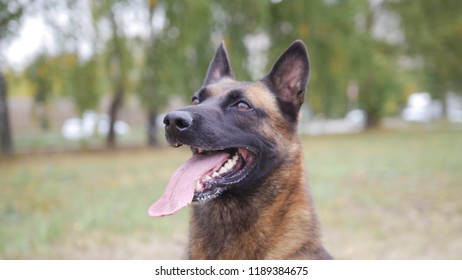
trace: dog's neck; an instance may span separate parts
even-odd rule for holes
[[[313,256],[313,251],[324,252],[320,242],[318,223],[304,177],[302,162],[291,165],[283,164],[268,178],[258,187],[259,191],[249,196],[241,196],[237,194],[224,194],[219,198],[204,204],[194,205],[190,227],[189,257],[193,259],[259,259],[290,258],[303,258],[308,249]],[[301,155],[296,159],[302,161]]]

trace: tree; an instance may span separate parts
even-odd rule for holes
[[[8,99],[7,90],[8,92],[6,81],[4,77],[3,73],[0,69],[0,138],[1,150],[3,154],[8,155],[13,154],[13,149],[12,136],[9,118],[8,105],[7,101]]]
[[[67,22],[63,24],[50,15],[47,21],[49,25],[53,28],[61,54],[54,57],[50,62],[53,72],[55,87],[59,87],[59,92],[64,94],[70,97],[77,112],[81,114],[86,110],[94,110],[98,107],[102,94],[102,81],[104,80],[100,70],[102,57],[97,50],[102,41],[97,31],[96,24],[92,16],[91,1],[66,1],[50,0],[43,4],[42,13],[49,14],[60,12],[70,15]],[[84,44],[87,48],[86,54],[82,54],[81,48]]]
[[[216,35],[225,40],[226,46],[230,52],[232,66],[237,77],[236,78],[242,80],[248,80],[261,78],[266,73],[254,73],[253,69],[250,69],[249,60],[254,59],[250,56],[249,41],[246,46],[246,41],[253,37],[261,36],[261,41],[265,37],[267,37],[271,30],[268,25],[271,21],[271,14],[269,8],[271,4],[269,1],[254,1],[238,0],[234,1],[218,0],[211,6],[214,20],[212,32]],[[274,47],[277,47],[278,41],[274,41]],[[268,69],[260,69],[263,71]]]
[[[101,76],[99,69],[98,57],[95,54],[94,56],[85,61],[77,61],[76,65],[69,71],[70,78],[71,80],[69,81],[71,88],[69,88],[74,105],[79,113],[82,114],[86,110],[94,110],[98,107],[101,96],[102,86],[100,82]]]
[[[374,34],[373,28],[377,23],[378,15],[384,11],[383,4],[373,5],[368,1],[357,1],[356,14],[361,20],[362,23],[358,26],[353,40],[350,41],[350,45],[349,62],[353,67],[347,76],[349,79],[357,81],[359,86],[359,96],[358,100],[360,108],[366,112],[366,128],[369,129],[378,127],[384,114],[386,103],[401,92],[401,84],[399,79],[397,63],[398,52],[396,46],[391,44]]]
[[[47,112],[48,103],[52,90],[52,80],[53,74],[51,70],[51,64],[48,56],[44,54],[40,54],[32,63],[28,68],[26,74],[28,78],[31,82],[33,86],[34,90],[33,96],[34,104],[34,112],[39,122],[41,129],[45,131],[50,128],[50,123]]]
[[[462,68],[460,64],[462,60],[462,49],[460,45],[462,34],[462,1],[456,0],[443,0],[439,1],[425,0],[410,0],[406,1],[387,1],[387,7],[399,15],[401,26],[404,32],[405,38],[404,48],[408,55],[417,61],[421,61],[424,79],[422,83],[431,94],[445,103],[447,92],[452,91],[456,93],[462,94]]]
[[[148,143],[151,147],[157,144],[157,127],[155,121],[161,109],[165,106],[171,95],[178,94],[189,99],[193,92],[200,87],[211,56],[213,52],[210,43],[211,25],[210,1],[206,0],[196,1],[148,1],[147,9],[149,13],[149,20],[150,34],[145,43],[145,57],[139,89],[139,95],[142,105],[147,109],[148,137]],[[156,16],[165,18],[166,23],[161,30],[155,30],[151,23]],[[185,16],[186,12],[195,16]]]
[[[328,117],[343,117],[349,108],[347,94],[348,85],[353,83],[358,85],[359,89],[358,105],[367,113],[367,128],[376,127],[383,114],[386,103],[395,92],[399,92],[399,84],[396,77],[393,73],[395,69],[395,53],[392,46],[375,36],[372,29],[376,23],[376,14],[381,12],[380,7],[373,9],[370,0],[361,1],[284,1],[271,6],[272,16],[269,32],[273,43],[273,49],[279,51],[284,47],[279,44],[287,45],[296,38],[300,38],[307,43],[311,64],[311,75],[309,85],[308,98],[314,111]]]
[[[114,148],[116,144],[116,139],[115,124],[127,90],[129,77],[128,78],[131,60],[130,53],[128,49],[128,41],[123,28],[123,21],[122,16],[124,9],[128,7],[130,1],[126,0],[107,0],[103,1],[97,1],[93,2],[93,14],[95,22],[104,21],[108,24],[111,34],[106,46],[106,54],[107,58],[106,65],[112,89],[112,98],[109,109],[109,131],[106,139],[106,143],[109,148]]]
[[[157,84],[159,80],[156,74],[159,73],[156,71],[158,55],[157,52],[156,36],[153,24],[155,14],[155,10],[158,6],[156,2],[157,1],[149,0],[146,6],[149,14],[148,18],[149,34],[148,38],[146,40],[144,49],[145,59],[138,93],[142,105],[147,109],[147,138],[148,146],[158,146],[157,126],[156,121],[160,108],[166,104],[167,98],[165,94],[158,90]]]
[[[208,65],[215,49],[222,40],[226,40],[227,46],[234,51],[233,55],[233,66],[241,76],[242,79],[248,79],[250,75],[246,64],[248,56],[247,51],[243,38],[249,34],[264,30],[262,23],[268,20],[264,15],[268,15],[267,2],[231,1],[221,1],[200,0],[196,1],[148,1],[147,9],[149,13],[148,21],[150,29],[150,34],[145,43],[145,57],[139,89],[139,95],[142,105],[147,109],[148,127],[148,144],[152,146],[157,144],[157,129],[155,121],[161,109],[165,106],[171,95],[176,94],[189,99],[193,92],[199,89],[202,84]],[[161,30],[154,30],[152,23],[156,16],[165,18],[165,24]],[[246,5],[246,9],[241,8]],[[185,16],[187,14],[195,16]]]
[[[352,50],[351,42],[357,34],[354,15],[357,8],[350,1],[283,1],[271,6],[272,18],[269,31],[273,43],[271,56],[275,57],[295,39],[300,38],[307,44],[311,65],[311,71],[307,97],[314,112],[319,113],[327,117],[340,117],[346,113],[347,107],[345,90],[351,79],[352,66],[349,62]]]
[[[13,153],[13,148],[11,127],[10,125],[8,107],[8,90],[3,71],[0,66],[0,142],[2,154],[9,155]],[[17,24],[23,13],[23,8],[19,2],[11,0],[0,0],[0,46],[11,34],[11,30],[13,25]],[[3,59],[0,56],[0,61]]]

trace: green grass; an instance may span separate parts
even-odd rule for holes
[[[170,217],[152,218],[147,215],[147,209],[162,193],[170,175],[189,155],[188,149],[161,148],[156,150],[132,149],[110,152],[63,153],[18,155],[11,159],[0,159],[0,259],[32,259],[43,258],[60,259],[77,258],[102,259],[149,258],[153,259],[180,258],[187,239],[188,208]],[[322,225],[325,245],[337,259],[462,259],[462,131],[406,132],[381,131],[354,135],[309,137],[303,140],[308,179]]]
[[[113,258],[112,253],[105,246],[119,250],[127,245],[136,246],[169,240],[176,231],[184,231],[187,227],[187,216],[185,211],[176,216],[163,219],[148,218],[147,209],[162,193],[170,174],[187,156],[184,150],[180,151],[167,149],[154,151],[142,149],[118,152],[73,153],[63,154],[23,155],[0,163],[1,188],[0,193],[0,258]],[[154,247],[152,252],[146,252],[147,256],[157,257],[168,256],[171,252],[159,252]],[[144,255],[134,252],[120,257],[138,258]]]
[[[382,132],[345,136],[312,138],[304,142],[309,171],[309,177],[323,227],[325,244],[337,258],[370,259],[457,259],[462,258],[462,172],[462,132],[458,131],[447,132]]]

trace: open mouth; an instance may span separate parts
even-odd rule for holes
[[[248,148],[235,147],[218,150],[213,150],[195,147],[191,147],[193,153],[192,157],[185,162],[174,172],[169,181],[162,196],[149,208],[148,213],[152,216],[164,216],[173,214],[182,208],[194,202],[204,202],[215,198],[228,189],[238,186],[252,171],[255,167],[255,153]]]
[[[231,148],[218,151],[212,151],[200,148],[192,148],[193,154],[206,156],[224,152],[228,154],[227,160],[223,162],[221,161],[210,170],[203,174],[199,180],[197,180],[195,185],[193,201],[204,202],[217,197],[224,191],[230,187],[241,182],[241,181],[245,179],[252,169],[254,160],[254,154],[250,152],[248,148]]]

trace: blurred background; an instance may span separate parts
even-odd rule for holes
[[[189,155],[188,149],[169,149],[164,141],[162,119],[167,111],[190,104],[190,97],[201,85],[213,53],[222,40],[226,45],[238,80],[255,80],[264,76],[278,56],[297,38],[307,45],[311,63],[311,75],[299,130],[304,148],[308,178],[322,224],[325,245],[337,259],[462,259],[462,93],[462,2],[458,0],[385,0],[243,1],[200,0],[194,1],[130,0],[0,0],[0,259],[145,259],[180,259],[187,239],[189,209],[167,218],[149,218],[146,210],[162,193],[170,175]]]

